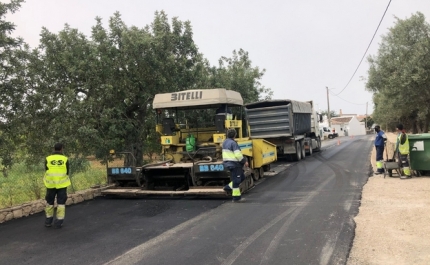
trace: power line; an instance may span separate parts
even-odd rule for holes
[[[337,94],[335,95],[338,95],[344,91],[351,81],[355,75],[358,70],[370,47],[377,32],[382,22],[389,7],[391,2],[391,0],[390,0],[380,21],[376,30],[375,31],[373,36],[365,52],[353,74],[344,88]]]
[[[342,100],[351,104],[356,105],[365,105],[368,103],[355,103],[348,101],[344,99],[339,96],[337,96],[341,93],[335,94],[330,91],[329,92],[330,94],[337,97]]]

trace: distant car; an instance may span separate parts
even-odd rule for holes
[[[338,133],[334,131],[329,127],[323,127],[324,138],[325,137],[329,138],[327,139],[332,139],[336,137],[338,137]]]

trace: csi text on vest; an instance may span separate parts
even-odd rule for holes
[[[64,161],[62,160],[54,160],[50,161],[50,164],[53,165],[63,165],[64,163]]]

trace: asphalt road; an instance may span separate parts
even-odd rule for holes
[[[123,199],[101,198],[68,207],[65,224],[62,229],[47,228],[43,227],[44,217],[42,213],[0,224],[0,264],[81,264],[280,264],[345,264],[353,241],[355,227],[353,220],[358,211],[362,188],[368,178],[370,170],[369,156],[373,144],[370,136],[352,138],[344,137],[323,141],[323,150],[297,163],[278,161],[276,165],[287,169],[276,175],[264,178],[244,196],[245,202],[233,203],[225,199],[182,198],[178,199]]]

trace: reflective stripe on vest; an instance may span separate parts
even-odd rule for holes
[[[46,159],[48,170],[46,170],[44,178],[44,183],[47,188],[54,188],[58,189],[67,187],[71,185],[70,179],[67,175],[67,166],[66,166],[68,158],[65,156],[59,154],[55,154],[47,157]]]
[[[399,145],[399,150],[400,154],[405,155],[409,154],[409,144],[408,137],[406,134],[406,140],[403,145],[402,143],[401,145],[401,138],[402,134],[399,134],[398,139],[397,138]]]
[[[230,151],[232,150],[227,149],[223,149],[222,152],[223,161],[227,161],[240,162],[243,158],[243,156],[240,150]]]

